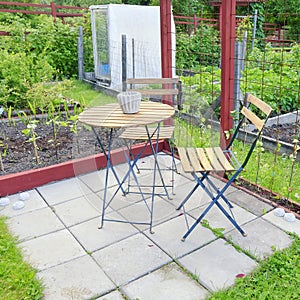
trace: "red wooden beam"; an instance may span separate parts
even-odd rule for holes
[[[234,104],[233,98],[234,96],[234,52],[235,34],[235,30],[236,0],[223,0],[221,8],[222,15],[221,22],[221,38],[222,50],[221,55],[222,59],[221,66],[221,109],[220,132],[220,144],[223,149],[228,145],[228,138],[226,138],[227,133],[232,129],[233,122],[231,112],[233,110]]]
[[[171,0],[160,0],[160,11],[161,33],[161,48],[162,70],[162,77],[165,78],[171,78],[172,76],[172,49],[171,26]]]
[[[171,15],[171,0],[160,0],[160,17],[161,39],[161,58],[162,78],[173,78],[172,69],[172,48]],[[168,95],[163,97],[162,102],[173,106],[172,95]],[[166,125],[172,125],[173,121],[171,119],[163,122]],[[171,88],[167,83],[162,87],[167,89]]]

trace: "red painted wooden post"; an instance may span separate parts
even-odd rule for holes
[[[51,12],[54,19],[54,23],[56,20],[56,15],[57,17],[56,12],[56,7],[54,2],[51,2]]]
[[[220,144],[222,148],[226,147],[228,143],[228,139],[226,139],[226,132],[229,132],[233,125],[233,121],[232,117],[230,113],[233,109],[234,105],[234,54],[235,32],[236,0],[222,0],[222,7],[221,5],[222,12],[221,35],[222,52],[221,53],[222,60],[221,64],[222,68],[221,72],[221,109],[220,132]]]
[[[172,52],[171,29],[171,1],[169,0],[160,0],[160,11],[161,33],[161,48],[162,70],[162,77],[165,78],[171,78],[172,76]]]
[[[171,0],[160,0],[160,17],[161,39],[161,58],[162,78],[172,78],[172,53],[171,20]],[[163,101],[161,102],[168,104],[172,106],[173,105],[172,96],[168,95],[163,97]],[[173,120],[164,121],[164,125],[171,125]],[[164,88],[172,88],[167,84],[162,86]]]

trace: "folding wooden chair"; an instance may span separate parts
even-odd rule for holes
[[[182,202],[177,209],[181,209],[200,185],[211,199],[210,203],[198,218],[186,232],[182,238],[183,242],[193,230],[201,221],[215,204],[227,218],[244,237],[246,234],[236,222],[231,210],[233,207],[229,201],[225,196],[224,193],[246,166],[261,134],[265,124],[272,110],[270,106],[261,100],[251,94],[247,94],[245,98],[246,105],[242,106],[241,113],[242,117],[236,128],[226,149],[222,150],[220,147],[206,148],[187,148],[179,147],[178,150],[184,172],[189,173],[194,177],[196,184],[191,191]],[[247,120],[257,128],[257,134],[243,162],[240,163],[231,149],[233,143],[237,136],[242,125]],[[216,186],[208,176],[212,172],[223,172],[231,174],[230,178],[223,188],[219,189]],[[215,195],[211,192],[212,190],[217,194]],[[225,209],[224,204],[229,208]]]
[[[167,100],[173,106],[177,105],[178,109],[182,110],[182,84],[179,78],[130,78],[126,80],[126,84],[129,85],[129,91],[137,91],[141,93],[143,98],[144,96],[152,97],[159,97],[154,99],[157,101]],[[174,172],[177,172],[174,155],[174,139],[173,141],[174,126],[165,124],[159,128],[159,139],[168,141],[172,157],[172,165],[170,168],[172,172],[171,186],[165,183],[162,173],[161,174],[162,169],[157,165],[158,170],[162,185],[168,198],[170,198],[166,187],[172,187],[172,193],[174,193]],[[149,142],[148,134],[151,136],[152,140],[156,140],[156,134],[157,126],[153,127],[148,127],[148,133],[147,132],[145,127],[128,128],[119,136],[127,141],[130,156],[133,158],[131,148],[134,142],[139,141]],[[136,165],[138,172],[142,169]]]

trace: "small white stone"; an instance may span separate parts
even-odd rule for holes
[[[28,200],[30,197],[29,193],[27,192],[23,192],[19,194],[19,200],[24,201]]]
[[[13,208],[14,210],[18,210],[22,209],[25,205],[23,201],[18,201],[13,204]]]
[[[296,219],[295,215],[292,213],[286,213],[284,216],[284,220],[288,222],[294,222]]]
[[[4,198],[0,198],[0,206],[6,206],[10,204],[10,199],[7,197],[2,197]]]
[[[274,211],[274,215],[278,217],[283,217],[285,214],[285,212],[283,208],[276,208]]]

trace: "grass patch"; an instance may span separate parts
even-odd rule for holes
[[[261,262],[256,270],[244,278],[237,279],[235,285],[229,289],[217,292],[207,299],[213,300],[216,299],[220,300],[235,299],[261,299],[259,300],[268,299],[299,299],[300,291],[300,240],[295,235],[293,244],[289,248],[276,252],[267,259]]]
[[[90,85],[81,81],[74,80],[72,83],[72,87],[67,90],[63,92],[64,96],[78,101],[79,102],[83,102],[90,106],[97,106],[115,102],[117,102],[117,98],[115,97],[109,96],[105,94],[95,90],[90,87]]]
[[[241,176],[251,182],[255,183],[276,193],[300,203],[300,167],[299,163],[288,156],[278,154],[276,157],[275,154],[261,148],[258,144]],[[242,161],[243,157],[249,150],[250,145],[237,141],[234,145],[234,151],[239,161]]]
[[[0,217],[0,299],[11,300],[41,299],[43,294],[42,289],[42,283],[38,280],[35,277],[36,272],[30,265],[23,261],[21,250],[16,245],[17,240],[9,234],[4,217]]]

